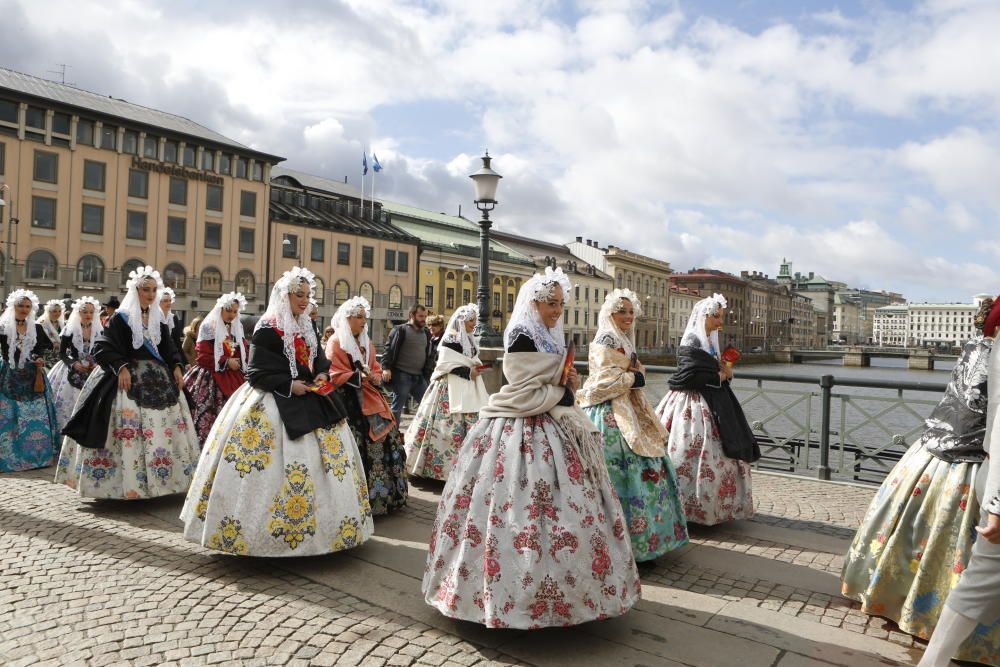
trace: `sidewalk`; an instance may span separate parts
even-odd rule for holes
[[[447,619],[423,603],[419,587],[440,483],[414,482],[409,507],[395,515],[376,519],[376,538],[348,552],[319,557],[263,560],[218,555],[182,540],[178,517],[182,496],[146,501],[81,501],[70,489],[50,483],[52,469],[0,476],[0,664],[157,665],[161,664],[468,665],[709,665],[751,667],[906,665],[918,659],[921,645],[886,622],[860,614],[855,604],[839,597],[839,569],[853,533],[875,489],[755,472],[756,519],[712,528],[693,528],[691,544],[642,569],[643,601],[624,617],[570,628],[531,632],[491,630]]]

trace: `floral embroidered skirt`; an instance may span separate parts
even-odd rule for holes
[[[203,447],[211,429],[227,400],[215,380],[211,371],[195,364],[185,375],[185,391],[189,398],[189,404],[199,444]]]
[[[755,514],[751,485],[751,470],[749,464],[725,456],[718,430],[713,417],[702,396],[696,390],[683,391],[671,390],[664,397],[655,411],[669,433],[668,452],[676,473],[685,516],[688,522],[709,526],[732,520],[750,518]]]
[[[77,489],[82,497],[120,499],[141,499],[187,492],[199,453],[199,449],[186,399],[177,390],[170,372],[161,363],[141,361],[133,375],[133,391],[118,390],[111,409],[111,420],[104,449],[84,448],[68,437],[64,437],[56,469],[55,481]],[[86,381],[77,400],[78,407],[83,405],[104,374],[103,368],[96,368]]]
[[[60,360],[48,373],[47,377],[52,389],[53,398],[56,412],[57,432],[61,431],[69,420],[88,374],[78,372],[72,369]]]
[[[272,395],[244,384],[228,399],[208,437],[181,514],[186,539],[215,550],[238,555],[273,557],[318,555],[352,548],[369,539],[374,530],[360,454],[349,428],[343,421],[328,429],[320,428],[294,440],[289,439]]]
[[[969,560],[980,514],[974,491],[978,463],[948,463],[930,454],[923,446],[915,445],[908,450],[886,478],[873,499],[846,557],[842,574],[842,593],[847,597],[860,601],[864,612],[894,620],[903,631],[924,639],[930,638],[950,591],[957,583]],[[992,627],[980,626],[962,646],[956,658],[1000,666],[1000,623],[999,619]]]
[[[608,478],[597,445],[580,444],[548,414],[533,417],[480,419],[467,436],[442,494],[432,532],[422,588],[426,601],[448,617],[476,622],[490,627],[530,629],[551,626],[567,626],[624,614],[639,600],[640,585],[622,510]],[[589,459],[598,462],[593,470],[584,462]],[[589,457],[580,447],[594,447]]]
[[[12,369],[5,359],[0,361],[0,472],[12,472],[47,467],[55,462],[59,430],[50,386],[46,380],[44,393],[35,393],[33,388],[36,374],[36,366],[32,363],[21,369]]]
[[[425,394],[404,437],[406,453],[406,468],[410,475],[446,481],[451,471],[456,457],[467,433],[475,424],[478,419],[478,413],[449,413],[448,381],[446,377],[433,381]]]
[[[348,412],[348,424],[360,452],[367,483],[369,501],[373,515],[379,517],[406,505],[408,496],[408,486],[405,467],[405,451],[399,428],[394,425],[387,435],[377,441],[370,438],[368,423],[362,414],[356,391],[348,387],[342,387],[337,390],[345,405]]]
[[[676,475],[669,457],[646,457],[635,454],[628,446],[617,424],[609,401],[583,409],[602,433],[604,441],[604,456],[610,478],[621,503],[636,562],[651,560],[688,543],[687,527],[679,496]]]

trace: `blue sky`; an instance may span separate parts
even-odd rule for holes
[[[71,81],[84,88],[185,115],[245,143],[289,157],[287,166],[357,183],[361,151],[374,148],[384,166],[377,194],[439,212],[469,209],[475,158],[488,146],[503,179],[495,218],[499,228],[565,242],[578,235],[647,252],[683,270],[696,266],[775,273],[783,256],[796,268],[861,287],[893,289],[917,301],[969,301],[975,292],[1000,292],[1000,190],[994,183],[1000,168],[1000,4],[992,0],[922,0],[911,2],[741,0],[509,0],[503,3],[470,3],[463,0],[357,0],[275,3],[247,0],[235,14],[228,3],[0,0],[0,64],[38,75],[67,62]]]

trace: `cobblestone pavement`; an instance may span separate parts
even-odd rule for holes
[[[376,538],[356,550],[324,557],[262,560],[216,555],[183,540],[177,518],[182,497],[130,502],[82,501],[67,488],[50,484],[51,470],[0,476],[0,664],[157,665],[161,664],[442,665],[556,664],[704,665],[733,664],[724,654],[746,665],[910,664],[920,645],[889,622],[859,613],[857,605],[836,595],[842,557],[875,489],[766,474],[754,474],[754,491],[759,513],[755,520],[712,528],[693,527],[691,544],[642,568],[644,602],[623,618],[561,631],[489,631],[442,617],[421,602],[419,579],[440,483],[415,482],[410,505],[393,517],[376,521]]]

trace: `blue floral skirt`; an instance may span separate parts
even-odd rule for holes
[[[46,379],[44,392],[36,393],[33,389],[37,366],[29,363],[25,368],[12,369],[4,358],[0,363],[0,472],[11,472],[48,467],[55,462],[59,434],[51,388]]]

